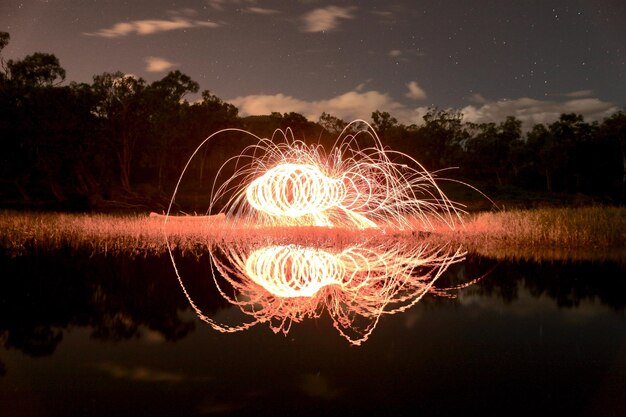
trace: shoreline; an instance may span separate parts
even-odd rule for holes
[[[308,226],[304,227],[274,227],[233,229],[223,215],[207,216],[170,216],[165,227],[164,216],[154,213],[127,215],[43,213],[0,211],[0,249],[13,256],[65,248],[91,250],[95,253],[143,255],[164,253],[167,249],[165,235],[173,247],[183,251],[197,251],[212,244],[233,241],[284,241],[314,245],[339,246],[366,240],[387,240],[392,239],[440,245],[450,244],[464,246],[469,252],[498,259],[533,259],[538,260],[581,259],[608,259],[626,261],[626,208],[593,206],[580,208],[554,208],[475,213],[464,215],[464,224],[453,231],[444,225],[436,225],[434,230],[411,230],[371,229],[356,231],[348,229]]]

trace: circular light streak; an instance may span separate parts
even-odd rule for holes
[[[173,253],[166,235],[168,251],[183,292],[200,318],[222,333],[240,331],[260,323],[267,323],[274,332],[288,333],[292,323],[319,316],[327,310],[335,327],[349,342],[357,345],[368,339],[382,315],[399,313],[416,304],[428,293],[449,296],[448,289],[437,289],[433,285],[449,266],[464,259],[465,252],[445,245],[440,247],[383,236],[389,230],[434,230],[436,225],[442,224],[452,229],[462,224],[462,206],[450,200],[435,181],[435,177],[410,156],[384,148],[371,126],[363,121],[354,121],[346,127],[328,153],[321,145],[311,145],[294,139],[291,129],[276,131],[271,139],[263,139],[239,129],[225,129],[210,136],[198,146],[183,169],[176,186],[165,217],[166,225],[181,182],[193,159],[204,145],[217,135],[226,132],[237,132],[252,136],[257,142],[228,160],[219,168],[209,199],[207,214],[221,214],[222,231],[239,231],[238,240],[223,239],[221,244],[210,244],[211,259],[222,280],[212,271],[214,281],[221,296],[249,317],[249,321],[232,326],[219,323],[204,314],[193,301],[176,266]],[[337,227],[350,230],[379,229],[383,232],[376,242],[370,240],[338,250],[336,241],[327,248],[316,244],[294,244],[310,229],[285,228],[281,242],[270,242],[269,235],[262,239],[255,237],[257,227],[314,226]]]
[[[374,130],[364,121],[358,120],[349,124],[339,136],[328,153],[320,144],[308,144],[294,138],[291,130],[277,130],[269,140],[238,129],[226,129],[215,133],[203,141],[194,152],[181,173],[167,211],[169,215],[181,182],[192,160],[203,146],[217,135],[227,132],[236,132],[250,135],[256,142],[225,162],[218,171],[209,199],[208,214],[224,213],[233,228],[261,226],[319,226],[357,229],[378,228],[404,230],[434,230],[438,223],[453,229],[462,224],[463,206],[450,200],[435,181],[435,175],[429,172],[417,161],[408,155],[385,148]]]
[[[193,300],[179,275],[180,285],[199,318],[221,332],[233,332],[247,329],[259,323],[267,323],[274,332],[288,334],[292,323],[319,316],[327,311],[339,333],[351,343],[357,345],[368,339],[382,315],[392,315],[403,311],[416,304],[428,293],[443,296],[453,296],[449,291],[457,288],[436,288],[435,283],[449,266],[464,259],[466,253],[460,249],[408,243],[402,240],[391,240],[378,243],[369,242],[350,246],[340,251],[300,245],[269,245],[256,247],[246,244],[226,243],[210,247],[211,259],[218,273],[212,276],[218,291],[231,304],[238,307],[251,321],[232,326],[217,322],[203,313]]]

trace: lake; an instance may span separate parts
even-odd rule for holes
[[[222,333],[201,319],[191,305],[208,318],[229,327],[250,321],[251,314],[227,301],[217,289],[227,292],[208,254],[174,254],[183,285],[178,281],[168,253],[157,256],[114,256],[60,248],[21,256],[0,255],[1,284],[0,301],[0,416],[44,416],[300,415],[388,415],[393,416],[516,415],[626,416],[626,260],[558,261],[493,260],[470,253],[464,260],[446,266],[432,288],[430,280],[415,290],[414,305],[396,314],[382,314],[360,346],[343,337],[327,308],[319,307],[315,316],[290,325],[287,334],[273,332],[263,321],[242,332]],[[477,278],[477,283],[454,290]],[[333,305],[328,294],[322,301]]]

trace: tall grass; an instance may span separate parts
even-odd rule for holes
[[[498,244],[514,243],[516,245],[533,245],[547,246],[599,248],[625,244],[626,240],[626,209],[615,207],[588,207],[584,208],[550,208],[481,213],[472,216],[468,218],[462,231],[466,243],[492,241]]]
[[[502,258],[516,257],[542,259],[561,259],[565,258],[590,259],[626,259],[626,208],[597,206],[577,208],[548,208],[478,213],[467,217],[463,229],[457,232],[452,232],[440,229],[442,236],[447,236],[464,244],[469,250],[493,257]]]
[[[13,255],[63,248],[89,250],[95,253],[157,254],[166,250],[165,231],[172,246],[181,250],[201,250],[207,245],[227,239],[237,239],[309,242],[331,246],[334,242],[343,243],[365,238],[383,239],[391,233],[405,236],[409,239],[430,239],[437,243],[449,241],[464,245],[471,251],[485,254],[513,256],[531,251],[556,254],[569,252],[584,253],[610,253],[626,258],[626,208],[606,207],[554,208],[479,213],[466,216],[464,226],[452,231],[442,225],[434,233],[396,232],[373,230],[359,232],[343,229],[313,228],[276,228],[233,230],[225,219],[181,218],[170,218],[164,230],[163,218],[137,215],[71,214],[15,212],[0,212],[0,248]]]

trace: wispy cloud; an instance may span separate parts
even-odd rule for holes
[[[247,12],[255,14],[266,15],[272,15],[280,13],[280,11],[275,9],[271,9],[258,7],[247,7],[249,8],[245,9]]]
[[[425,91],[420,87],[416,81],[412,81],[407,84],[408,92],[404,95],[407,97],[416,100],[422,100],[427,98],[427,95]]]
[[[178,65],[178,64],[169,61],[163,58],[151,56],[145,58],[146,66],[146,72],[163,72],[168,70]]]
[[[411,58],[424,56],[425,54],[418,49],[391,49],[387,54],[390,58],[397,62],[408,62]]]
[[[593,90],[588,89],[586,90],[580,90],[567,93],[563,94],[563,96],[571,98],[577,98],[588,97],[592,95],[593,94]]]
[[[167,20],[139,20],[116,23],[109,28],[102,29],[95,32],[85,33],[85,35],[90,36],[109,38],[116,38],[135,34],[138,35],[149,35],[168,31],[195,28],[216,28],[220,26],[218,23],[206,20],[194,20],[187,17],[177,17]]]
[[[476,104],[483,104],[487,102],[487,101],[482,95],[478,93],[471,94],[468,98],[469,101]]]
[[[234,6],[238,8],[243,4],[254,4],[258,2],[255,0],[206,0],[206,3],[213,9],[219,11],[224,11],[229,8]],[[263,10],[270,10],[268,9],[263,9],[255,7],[250,7],[249,9],[253,8]]]
[[[354,19],[354,12],[358,9],[355,7],[326,6],[328,7],[315,9],[305,15],[303,18],[305,25],[303,29],[306,32],[320,32],[329,31],[335,29],[339,26],[341,20]]]

